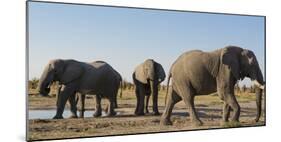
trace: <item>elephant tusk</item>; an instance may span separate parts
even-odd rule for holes
[[[256,80],[252,81],[254,82],[254,86],[255,85],[261,89],[264,90],[264,85],[262,85]]]

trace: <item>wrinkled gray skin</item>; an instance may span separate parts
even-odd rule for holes
[[[61,119],[63,118],[62,114],[67,100],[69,100],[71,113],[72,113],[72,118],[77,118],[77,106],[76,108],[77,101],[75,98],[75,93],[79,93],[83,96],[86,96],[82,94],[96,95],[96,103],[94,117],[101,116],[102,111],[101,106],[101,98],[107,98],[109,101],[109,108],[107,114],[109,116],[117,115],[114,110],[114,106],[116,106],[116,98],[119,86],[120,81],[116,78],[116,71],[108,64],[106,62],[100,61],[89,63],[80,62],[75,60],[68,60],[56,59],[49,62],[45,68],[43,73],[39,81],[39,93],[43,96],[47,96],[50,90],[49,86],[52,82],[57,81],[63,86],[59,92],[57,103],[56,115],[52,118],[57,119]]]
[[[76,103],[77,105],[79,100],[80,102],[80,107],[79,116],[80,118],[84,118],[85,106],[85,98],[86,94],[77,93],[76,95],[77,95]],[[115,71],[115,75],[114,78],[116,79],[112,80],[113,82],[114,80],[117,81],[116,84],[119,83],[120,83],[120,96],[122,96],[122,78],[120,74],[117,71],[113,70]],[[114,106],[114,108],[117,108],[118,106],[117,99],[115,99]],[[110,105],[108,105],[105,110],[107,112],[109,108]],[[102,97],[100,96],[96,96],[96,100],[97,98],[98,97]]]
[[[147,59],[146,61],[141,64],[137,66],[132,76],[133,78],[134,83],[136,87],[135,89],[135,93],[137,98],[137,103],[135,111],[136,116],[137,115],[144,115],[144,104],[145,106],[145,113],[149,113],[148,109],[149,99],[151,94],[152,94],[153,100],[153,114],[155,115],[159,115],[158,106],[158,86],[165,78],[166,77],[165,72],[162,66],[158,63],[151,59]],[[146,103],[144,103],[145,99],[146,96]]]
[[[223,107],[223,122],[227,122],[230,114],[230,110],[234,110],[231,121],[239,121],[240,107],[234,95],[234,86],[238,80],[244,79],[245,77],[249,77],[255,84],[258,89],[257,94],[256,92],[257,112],[256,121],[258,121],[261,113],[261,98],[264,81],[258,62],[253,52],[249,50],[233,46],[227,46],[227,47],[210,52],[205,52],[198,50],[190,51],[183,54],[175,61],[170,69],[170,71],[167,84],[169,85],[170,78],[172,78],[172,93],[168,95],[166,107],[162,115],[160,124],[165,125],[172,125],[170,118],[174,105],[181,100],[183,100],[189,110],[192,124],[197,125],[201,125],[203,124],[198,117],[194,105],[194,97],[197,95],[207,95],[211,93],[217,92],[221,100],[224,102]]]

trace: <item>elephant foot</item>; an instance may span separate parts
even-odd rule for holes
[[[79,113],[79,118],[84,118],[84,114],[83,113]]]
[[[242,125],[241,124],[239,120],[233,120],[228,123],[230,123],[237,127],[238,126]]]
[[[54,119],[63,119],[63,117],[61,116],[57,116],[57,115],[52,118]]]
[[[234,118],[229,121],[231,123],[240,123],[238,118]]]
[[[204,123],[200,120],[194,120],[193,122],[192,120],[192,125],[195,126],[202,126],[203,124]]]
[[[161,114],[157,111],[158,112],[153,112],[153,115],[158,116]]]
[[[106,114],[106,117],[116,116],[114,115],[118,114],[114,111],[111,112]]]
[[[145,113],[148,114],[149,112],[149,110],[145,110]]]
[[[118,108],[118,104],[114,104],[114,108]]]
[[[229,122],[229,120],[228,119],[224,119],[220,122],[222,123]]]
[[[224,127],[228,128],[231,127],[229,128],[233,127],[237,127],[241,126],[240,122],[238,121],[230,121],[228,122],[222,122],[221,126],[222,125]]]
[[[161,125],[166,125],[164,126],[171,125],[172,125],[172,123],[170,119],[161,119],[160,124]]]
[[[102,112],[100,111],[96,111],[93,115],[93,117],[100,117],[102,114]]]
[[[146,115],[143,113],[145,112],[135,112],[135,115],[140,116]]]
[[[223,119],[220,123],[221,126],[225,126],[224,125],[229,122],[229,120],[227,120]]]
[[[68,118],[78,118],[77,115],[72,115]]]

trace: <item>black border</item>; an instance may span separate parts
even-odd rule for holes
[[[124,134],[109,135],[97,136],[74,137],[68,138],[45,139],[29,140],[28,137],[29,126],[28,113],[28,89],[29,69],[29,19],[29,8],[28,3],[31,2],[45,3],[58,4],[70,5],[91,6],[109,7],[116,8],[128,8],[132,9],[153,10],[163,11],[182,12],[198,13],[209,14],[215,14],[226,15],[241,16],[260,17],[264,18],[264,79],[266,83],[266,16],[262,15],[239,14],[228,13],[218,12],[207,12],[199,11],[179,10],[164,9],[158,8],[146,8],[136,7],[122,6],[106,5],[92,4],[78,3],[64,2],[60,2],[33,0],[27,0],[26,3],[26,84],[26,100],[26,141],[35,141],[56,140],[74,139],[81,138],[94,138],[99,137],[120,136],[134,135],[145,134],[153,134],[177,132],[197,131],[208,130],[215,130],[234,129],[230,127],[226,128],[211,128],[205,129],[185,130],[170,131],[158,132],[146,132],[142,133]],[[265,120],[264,125],[244,126],[234,127],[235,129],[244,128],[261,127],[266,126],[266,86],[265,84],[264,97],[264,122]]]

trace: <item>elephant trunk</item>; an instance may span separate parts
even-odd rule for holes
[[[261,99],[262,101],[262,89],[258,88],[257,87],[255,92],[256,94],[256,98],[257,112],[255,121],[258,122],[261,115],[262,103]]]
[[[45,70],[40,78],[38,86],[39,92],[40,95],[43,96],[48,96],[48,94],[50,91],[50,86],[52,82],[53,78],[53,74],[52,71]]]
[[[156,80],[151,80],[150,83],[151,92],[153,101],[153,111],[155,114],[159,114],[158,109],[158,84]]]
[[[152,96],[154,96],[156,92],[155,88],[155,84],[154,80],[150,80],[149,85],[150,83],[151,92]],[[156,88],[157,88],[157,87],[156,86]]]
[[[264,83],[262,74],[260,69],[257,70],[256,79],[252,82],[254,82],[255,88],[256,98],[257,112],[255,121],[258,122],[261,115],[262,107],[262,91],[263,93],[265,83]]]

